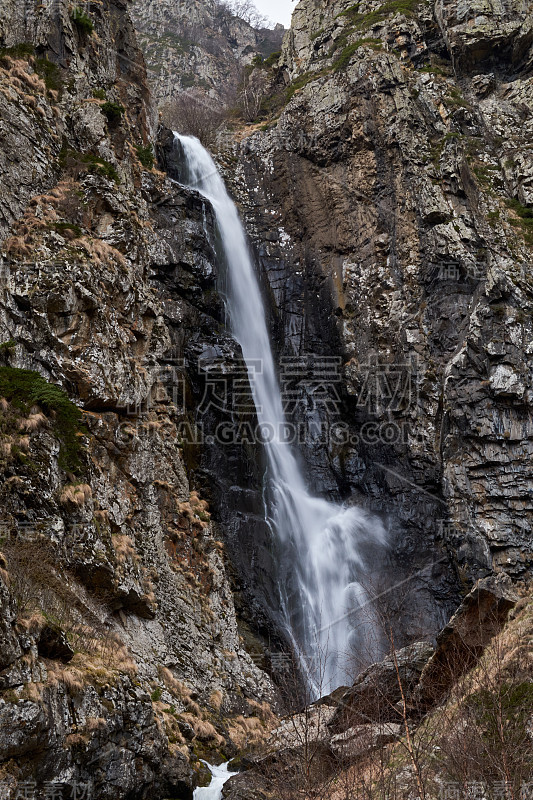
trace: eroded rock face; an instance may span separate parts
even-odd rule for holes
[[[339,416],[351,435],[342,444],[328,436],[322,444],[310,431],[302,447],[311,484],[333,496],[353,500],[380,511],[389,522],[392,547],[391,565],[380,565],[386,584],[406,580],[387,614],[402,622],[406,642],[439,629],[447,617],[457,582],[454,563],[467,584],[496,569],[521,577],[531,567],[532,397],[531,159],[526,153],[532,127],[531,16],[523,3],[487,4],[466,21],[458,3],[414,3],[404,14],[379,4],[304,0],[296,7],[291,31],[285,37],[280,70],[271,72],[271,122],[264,120],[235,147],[228,142],[227,178],[238,198],[261,265],[279,356],[291,359],[315,355],[341,358],[340,381],[330,388],[330,398],[341,397]],[[293,416],[311,431],[314,415],[301,406]]]
[[[514,66],[521,68],[526,60],[526,65],[531,66],[531,54],[530,49],[533,42],[533,21],[525,5],[514,0],[478,0],[466,6],[456,0],[445,1],[437,4],[435,9],[436,17],[453,60],[461,71],[485,72],[489,69],[504,70]]]
[[[1,267],[0,328],[1,357],[0,694],[2,777],[14,788],[23,781],[71,783],[92,781],[97,798],[191,797],[200,754],[236,752],[225,721],[233,714],[262,714],[249,702],[273,699],[273,686],[243,650],[221,542],[206,501],[189,483],[182,397],[189,380],[184,361],[188,341],[216,334],[221,305],[216,292],[217,267],[211,240],[214,235],[212,215],[200,198],[151,168],[154,113],[126,2],[105,0],[77,22],[67,2],[44,4],[32,14],[20,15],[20,3],[2,4],[0,23],[0,121],[2,184],[0,216]]]

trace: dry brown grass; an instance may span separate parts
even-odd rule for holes
[[[185,745],[186,741],[179,728],[179,724],[176,718],[163,703],[157,702],[152,704],[155,711],[162,723],[164,731],[169,740],[169,744],[178,747]]]
[[[24,437],[19,437],[17,444],[17,445],[20,449],[21,450],[26,453],[29,451],[30,447],[30,438],[27,436],[22,436]]]
[[[21,430],[26,432],[31,433],[35,432],[47,424],[48,421],[46,416],[40,412],[34,412],[36,413],[31,413],[29,417],[24,419],[20,420],[19,426]]]
[[[19,259],[29,257],[33,254],[34,249],[31,243],[27,242],[25,238],[21,236],[12,236],[5,240],[3,247],[3,251],[6,255],[16,259]]]
[[[13,475],[15,476],[12,476],[6,480],[4,485],[9,487],[13,487],[22,486],[24,483],[23,479],[19,476]]]
[[[180,715],[181,719],[189,724],[193,728],[196,737],[199,741],[214,743],[215,746],[221,746],[225,744],[225,739],[218,733],[213,725],[208,721],[200,718],[190,713],[184,713]]]
[[[71,504],[80,507],[86,504],[92,496],[92,488],[87,484],[71,484],[63,487],[59,500],[62,505],[67,506]]]
[[[269,703],[265,701],[261,703],[248,698],[247,702],[249,707],[255,712],[255,716],[262,720],[271,729],[279,724],[279,719],[272,709]]]
[[[129,561],[135,564],[140,563],[140,558],[137,553],[133,542],[130,536],[125,534],[113,534],[112,541],[117,560],[119,564],[123,564]]]
[[[105,728],[107,724],[105,719],[100,717],[88,717],[84,726],[84,731],[89,734],[91,734],[101,730]]]
[[[44,684],[40,683],[28,682],[30,683],[25,684],[21,697],[34,703],[41,703],[43,698],[42,695],[42,689],[44,688]]]
[[[201,711],[198,705],[192,700],[191,691],[183,682],[176,678],[168,668],[160,666],[159,669],[159,673],[162,680],[166,687],[172,695],[189,707],[192,707],[196,716],[201,716]]]
[[[224,698],[223,693],[219,690],[214,690],[210,696],[208,702],[211,707],[217,712],[220,712],[223,704]]]
[[[197,492],[193,491],[190,495],[190,506],[194,509],[195,513],[204,512],[208,512],[209,505],[207,501],[200,499]]]
[[[14,441],[12,437],[6,437],[0,444],[0,454],[5,458],[9,458],[12,452],[12,448]]]
[[[70,664],[65,668],[57,662],[51,662],[47,670],[48,676],[48,683],[51,687],[56,688],[62,685],[70,696],[76,697],[82,694],[88,682],[86,673],[82,670],[78,669]]]
[[[13,80],[17,80],[21,86],[24,84],[33,91],[44,95],[46,92],[46,86],[44,82],[37,74],[28,72],[28,64],[23,61],[16,61],[9,72],[13,76]]]
[[[17,617],[17,629],[31,634],[32,635],[39,633],[46,623],[46,619],[41,611],[35,611],[27,617]]]
[[[118,250],[102,240],[96,239],[90,239],[86,237],[77,239],[77,244],[82,247],[92,260],[97,266],[106,265],[111,265],[118,263],[122,268],[126,268],[126,259]]]
[[[25,542],[7,543],[5,550],[9,571],[10,588],[18,610],[17,627],[34,635],[42,628],[45,616],[52,617],[68,636],[73,649],[77,651],[65,671],[67,684],[76,690],[75,684],[84,675],[87,682],[93,679],[111,683],[120,675],[125,674],[133,678],[137,672],[135,661],[119,635],[105,622],[110,614],[105,606],[89,595],[87,591],[76,579],[57,570],[57,559],[48,541],[38,539]],[[63,677],[62,668],[51,663],[51,683],[58,683]]]
[[[88,745],[90,740],[88,736],[80,733],[73,733],[67,735],[64,740],[64,747],[68,749],[68,748],[79,747],[84,747]]]
[[[263,743],[268,739],[270,732],[268,727],[258,718],[254,716],[250,717],[245,717],[241,715],[233,719],[229,727],[229,733],[231,740],[238,749],[242,750],[255,747]]]

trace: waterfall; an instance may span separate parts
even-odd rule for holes
[[[385,532],[381,522],[358,507],[348,507],[315,497],[309,492],[292,446],[283,439],[284,411],[262,298],[245,232],[237,211],[212,158],[197,139],[176,134],[184,154],[184,183],[196,190],[208,200],[214,211],[228,272],[226,301],[232,333],[239,344],[251,375],[251,385],[259,427],[266,432],[264,446],[267,458],[266,491],[266,515],[279,555],[279,600],[281,621],[293,646],[313,699],[353,680],[356,670],[352,660],[356,652],[365,649],[367,662],[375,646],[375,627],[364,584],[365,564],[362,555],[362,544],[385,544]],[[251,372],[258,359],[262,364],[262,370]]]

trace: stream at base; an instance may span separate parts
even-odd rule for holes
[[[222,789],[225,783],[232,777],[238,773],[229,772],[229,762],[216,766],[204,762],[211,772],[212,778],[210,785],[207,787],[199,787],[194,791],[193,800],[221,800],[222,796]]]

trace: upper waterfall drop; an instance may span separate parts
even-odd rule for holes
[[[328,502],[310,494],[293,449],[281,436],[285,417],[261,293],[242,222],[214,162],[198,139],[174,133],[183,150],[185,162],[184,183],[206,197],[214,210],[227,269],[226,301],[232,333],[240,346],[251,376],[251,386],[259,425],[269,426],[274,435],[264,446],[267,457],[267,520],[280,550],[278,583],[280,615],[315,698],[353,680],[355,669],[352,661],[355,648],[365,649],[368,661],[375,651],[377,635],[372,610],[364,584],[366,570],[361,550],[362,542],[385,545],[386,534],[381,522],[361,509]],[[262,364],[262,370],[251,370],[257,362]]]

